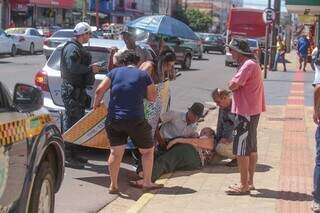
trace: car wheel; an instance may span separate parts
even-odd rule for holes
[[[36,54],[35,53],[34,44],[32,43],[30,44],[29,53],[32,55]]]
[[[10,55],[13,57],[15,57],[17,53],[17,49],[15,45],[12,45],[11,51]]]
[[[53,169],[48,161],[43,161],[45,162],[42,162],[39,168],[37,175],[36,175],[32,191],[30,202],[29,212],[36,212],[53,213],[54,211],[54,200],[55,202],[54,195],[55,197],[54,190],[54,186],[55,178]]]
[[[189,54],[188,53],[185,57],[185,58],[181,67],[183,68],[181,69],[190,69],[191,65],[191,55]]]

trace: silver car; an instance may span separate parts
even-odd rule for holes
[[[74,33],[73,29],[63,29],[55,32],[51,37],[47,38],[44,40],[43,49],[44,54],[47,60],[48,60],[51,55],[57,47],[58,46],[61,44],[66,42],[67,41],[71,40],[74,35]]]

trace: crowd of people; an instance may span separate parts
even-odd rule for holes
[[[257,128],[260,114],[265,111],[264,90],[260,67],[250,49],[246,40],[234,39],[228,46],[234,59],[239,63],[239,70],[226,86],[228,89],[217,88],[212,91],[211,98],[219,108],[217,128],[205,127],[198,134],[197,123],[204,114],[204,105],[197,102],[193,103],[186,112],[170,111],[161,114],[162,105],[160,94],[165,78],[175,79],[175,72],[174,65],[176,59],[174,53],[165,51],[161,47],[161,41],[154,57],[147,50],[135,44],[134,35],[125,30],[122,35],[127,47],[116,52],[113,57],[114,68],[107,73],[105,78],[96,89],[93,104],[93,109],[99,107],[106,91],[110,90],[110,98],[105,126],[110,144],[110,155],[108,161],[110,180],[109,193],[119,193],[118,180],[120,165],[126,146],[128,137],[130,137],[141,156],[137,164],[137,174],[142,178],[138,180],[129,182],[131,186],[149,190],[163,187],[164,186],[155,182],[161,175],[178,170],[195,170],[209,164],[215,164],[223,159],[230,159],[226,166],[238,166],[240,173],[240,183],[229,186],[227,193],[231,195],[238,195],[249,194],[254,187],[254,176],[257,157]],[[75,38],[63,46],[61,58],[62,98],[66,108],[66,124],[64,128],[68,129],[84,115],[84,110],[91,101],[86,92],[86,88],[91,86],[94,82],[94,74],[101,70],[98,64],[92,64],[90,54],[83,48],[82,44],[87,42],[90,36],[90,26],[85,23],[78,23],[74,30]],[[68,165],[81,168],[81,161],[86,161],[79,157],[73,147],[68,145],[67,160]],[[152,113],[146,114],[145,108],[151,109]]]

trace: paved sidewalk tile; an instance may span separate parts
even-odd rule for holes
[[[285,80],[288,84],[288,92],[286,96],[286,105],[269,105],[266,112],[261,115],[258,130],[258,160],[255,179],[256,190],[252,191],[250,196],[227,196],[225,191],[229,185],[239,182],[239,174],[237,168],[230,168],[225,166],[226,160],[213,166],[209,166],[197,171],[181,171],[173,173],[170,178],[163,180],[166,186],[155,194],[147,194],[143,204],[138,208],[130,209],[131,206],[140,202],[120,197],[107,206],[102,212],[128,212],[140,212],[144,213],[171,212],[204,212],[227,213],[254,213],[258,212],[269,213],[304,213],[311,212],[310,208],[314,160],[314,136],[315,126],[312,121],[312,106],[305,106],[305,77],[310,78],[310,74],[301,72],[288,72],[289,78]],[[215,129],[218,109],[209,112],[204,121],[199,124],[199,129],[208,126]],[[293,53],[287,57],[292,63],[287,65],[289,70],[295,70],[296,66]],[[266,95],[275,89],[266,89]]]

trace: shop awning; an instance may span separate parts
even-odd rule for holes
[[[74,0],[30,0],[30,3],[40,7],[47,7],[52,8],[50,7],[60,8],[69,9],[73,9],[74,5]]]
[[[320,0],[286,0],[286,6],[288,11],[292,13],[308,15],[320,15]]]

